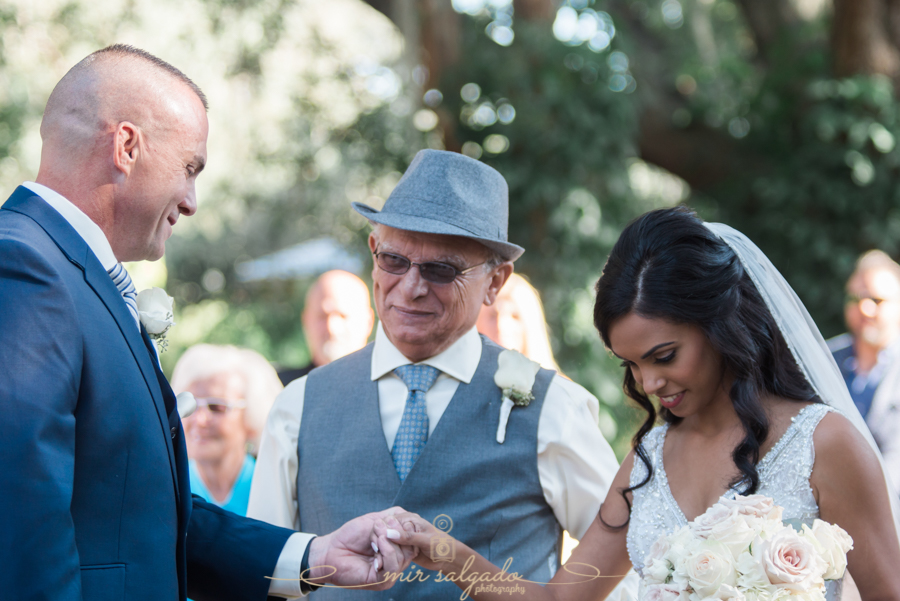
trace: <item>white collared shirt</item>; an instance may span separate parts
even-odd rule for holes
[[[70,201],[60,194],[44,185],[33,182],[26,182],[22,185],[38,195],[62,216],[82,238],[107,272],[108,272],[119,263],[103,230],[82,211]],[[135,316],[135,323],[140,331],[140,321]]]
[[[540,481],[546,499],[561,526],[577,538],[582,537],[594,519],[618,469],[618,463],[611,448],[598,429],[599,402],[580,385],[556,375],[552,380],[543,405],[538,427],[537,462]],[[304,401],[306,376],[289,384],[276,400],[263,434],[249,501],[248,515],[276,525],[296,529],[300,528],[297,497],[298,439]],[[476,329],[472,328],[445,351],[420,363],[435,367],[442,372],[425,396],[430,435],[448,406],[460,382],[470,383],[480,360],[483,345]],[[379,407],[387,448],[391,449],[400,423],[407,396],[407,386],[391,370],[411,362],[390,342],[379,323],[372,354],[371,379],[378,382]]]
[[[101,228],[84,213],[70,201],[55,191],[41,184],[33,182],[26,182],[21,185],[39,196],[61,215],[84,240],[106,271],[112,269],[118,262],[109,242]]]
[[[69,200],[50,188],[34,182],[26,182],[21,184],[39,196],[61,215],[84,240],[100,262],[104,269],[108,271],[118,263],[109,242],[101,228]],[[302,559],[307,547],[314,536],[302,533],[295,533],[288,539],[279,556],[270,585],[269,594],[291,598],[301,596],[299,578]]]

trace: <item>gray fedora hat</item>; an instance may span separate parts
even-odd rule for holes
[[[371,222],[403,230],[425,233],[461,236],[475,240],[509,260],[515,260],[524,252],[523,248],[508,241],[508,187],[502,175],[494,169],[479,161],[454,152],[422,149],[416,156],[390,195],[381,211],[359,202],[352,203],[353,208]]]

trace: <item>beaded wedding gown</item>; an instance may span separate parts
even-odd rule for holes
[[[757,493],[773,498],[776,505],[784,508],[783,519],[797,525],[804,523],[811,526],[814,519],[819,517],[819,509],[809,483],[815,458],[813,434],[819,422],[833,408],[823,404],[813,404],[802,409],[781,438],[758,464],[759,486]],[[651,546],[660,535],[671,533],[689,523],[672,495],[663,463],[663,448],[668,424],[653,428],[643,439],[642,444],[653,467],[653,474],[648,483],[634,491],[627,541],[628,552],[635,569],[641,576],[645,558]],[[647,466],[636,456],[628,485],[633,486],[646,479]],[[841,594],[841,581],[826,583],[827,601],[839,601]],[[725,496],[734,497],[737,491],[731,490]]]

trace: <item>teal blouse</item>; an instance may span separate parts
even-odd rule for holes
[[[224,503],[220,503],[214,499],[203,482],[194,460],[189,460],[190,488],[191,492],[214,504],[239,515],[245,516],[247,512],[252,478],[256,462],[252,456],[246,455],[242,468],[229,496]]]

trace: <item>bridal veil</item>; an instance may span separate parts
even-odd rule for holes
[[[898,508],[897,483],[891,482],[885,469],[883,459],[869,430],[850,396],[843,378],[819,330],[799,298],[782,275],[756,245],[743,234],[727,225],[719,223],[705,223],[706,227],[716,234],[732,248],[766,303],[797,363],[819,397],[827,404],[841,411],[864,436],[878,457],[888,488],[895,526],[900,535],[900,512]]]

